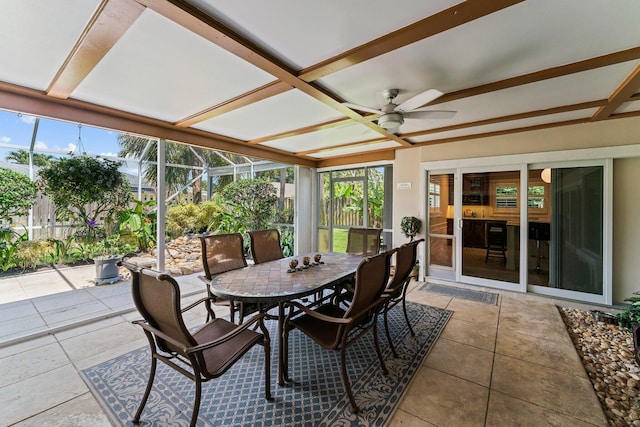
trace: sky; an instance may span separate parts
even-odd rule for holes
[[[79,130],[78,124],[40,118],[35,143],[35,151],[44,150],[51,150],[55,152],[44,153],[58,157],[56,152],[65,153],[76,151],[76,155],[82,152],[75,149],[81,144],[87,154],[116,156],[119,150],[117,138],[120,133],[83,125]],[[19,148],[8,148],[4,145],[20,146],[28,150],[32,139],[35,121],[36,117],[0,110],[0,160],[4,161],[9,152],[18,150]]]

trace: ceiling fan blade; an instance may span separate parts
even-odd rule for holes
[[[423,111],[414,111],[403,113],[404,118],[415,119],[443,119],[450,118],[454,117],[457,112],[456,111],[438,110],[425,110]]]
[[[432,101],[443,95],[443,93],[435,89],[429,89],[403,102],[396,107],[395,111],[400,111],[407,112],[423,106]]]
[[[379,110],[373,108],[362,106],[355,104],[344,102],[341,104],[344,105],[352,109],[360,111],[368,112],[376,114],[382,114],[383,112]]]

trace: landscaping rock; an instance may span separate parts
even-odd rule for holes
[[[560,311],[567,326],[568,331],[572,339],[604,410],[610,425],[615,426],[640,426],[640,408],[638,400],[640,393],[640,367],[635,361],[633,353],[634,349],[633,337],[630,331],[615,325],[596,321],[591,313],[579,310],[560,307]]]

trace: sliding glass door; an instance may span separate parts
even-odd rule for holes
[[[543,200],[548,200],[548,205],[542,205],[540,201],[532,200],[528,210],[530,219],[528,230],[531,252],[528,284],[534,286],[533,290],[545,293],[551,293],[541,287],[566,291],[602,295],[604,279],[604,166],[595,166],[546,168],[530,170],[530,176],[542,176],[545,180],[545,189],[550,195]],[[548,214],[550,225],[542,228],[536,220],[537,210]]]
[[[520,282],[519,242],[520,224],[520,190],[521,185],[520,170],[515,168],[512,169],[462,173],[462,213],[459,222],[462,226],[461,233],[461,268],[462,280],[470,283],[487,284],[484,280],[511,284]]]
[[[429,171],[427,175],[427,216],[428,220],[427,275],[477,285],[531,292],[592,302],[610,303],[611,274],[610,259],[611,207],[612,201],[607,199],[607,188],[611,188],[611,165],[603,160],[578,162],[519,164]]]

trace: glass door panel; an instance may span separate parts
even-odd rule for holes
[[[429,210],[428,229],[428,265],[429,275],[446,278],[452,278],[452,272],[455,266],[454,211],[454,173],[449,173],[429,174],[428,183],[428,206]]]
[[[528,191],[527,200],[528,204],[527,211],[528,222],[527,231],[527,247],[529,255],[527,262],[528,274],[528,284],[544,286],[549,286],[549,261],[551,241],[551,215],[553,203],[551,177],[551,169],[536,169],[528,171]]]
[[[503,171],[462,174],[462,199],[461,268],[463,276],[513,283],[519,283],[520,264],[519,260],[520,230],[520,170]]]
[[[548,224],[543,220],[536,221],[535,210],[540,209],[534,206],[539,203],[539,194],[530,196],[528,213],[530,217],[529,226],[529,247],[532,251],[529,264],[529,284],[599,295],[603,295],[604,273],[604,253],[603,234],[604,212],[604,168],[600,166],[555,168],[530,171],[530,177],[539,174],[549,195],[543,198],[548,202]]]

